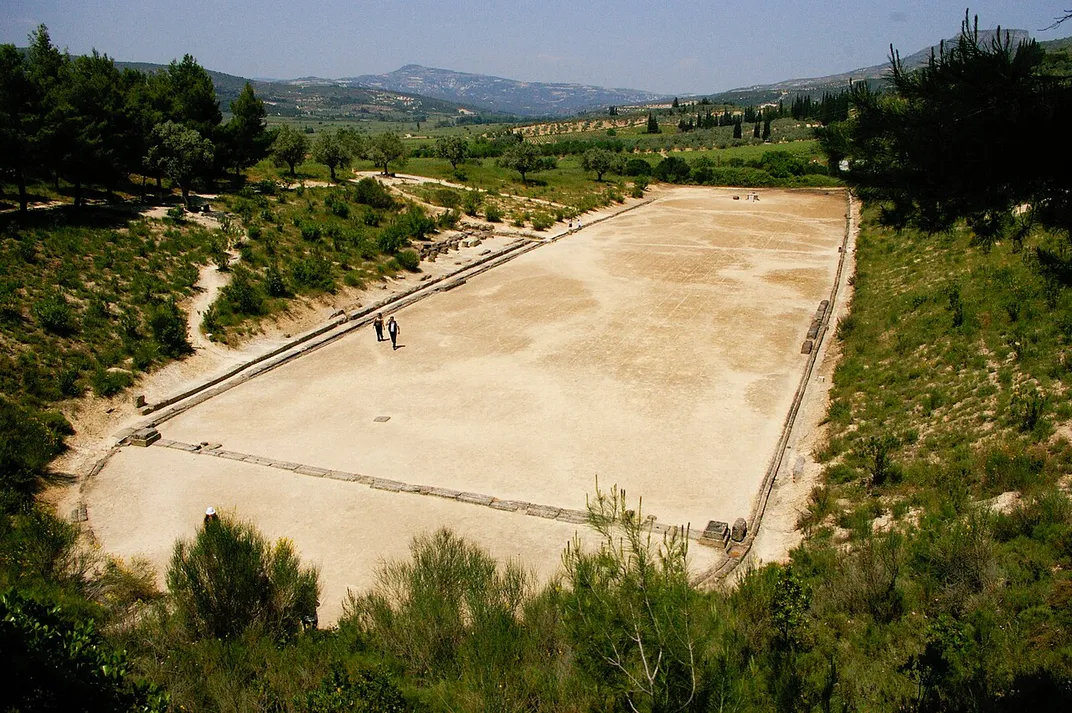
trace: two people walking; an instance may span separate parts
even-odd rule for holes
[[[399,326],[393,315],[388,320],[386,327],[392,346],[393,351],[397,349],[397,338],[401,332]],[[382,316],[379,312],[373,322],[378,342],[385,341],[383,334],[385,325]]]

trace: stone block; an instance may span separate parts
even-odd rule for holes
[[[428,494],[433,496],[451,499],[457,499],[460,494],[461,496],[461,491],[445,488],[439,488],[438,487],[429,489]]]
[[[747,535],[748,527],[747,521],[743,518],[738,517],[735,521],[732,527],[731,533],[731,537],[734,542],[742,542]]]
[[[154,428],[142,428],[134,431],[129,437],[129,443],[134,446],[141,447],[148,447],[161,438],[160,433]]]
[[[800,354],[809,354],[812,352],[814,344],[812,340],[807,340],[802,343]]]
[[[88,515],[87,506],[83,503],[72,509],[70,518],[71,522],[76,523],[84,522],[88,520]]]
[[[494,498],[491,496],[477,493],[463,492],[456,497],[458,501],[472,504],[483,505],[490,505]]]
[[[405,484],[399,481],[395,481],[387,479],[379,479],[377,478],[372,480],[371,487],[374,489],[383,490],[391,492],[399,492]]]
[[[577,524],[585,524],[588,520],[588,513],[582,511],[570,509],[562,509],[556,518],[559,521]]]
[[[813,340],[817,338],[819,329],[819,325],[813,323],[810,327],[806,335],[808,339],[813,339]]]
[[[143,408],[146,404],[146,399],[144,395],[137,395],[134,399],[134,404],[135,408]]]
[[[328,474],[329,470],[311,466],[303,465],[295,469],[295,472],[300,474],[317,477],[322,477]]]
[[[731,535],[730,527],[728,523],[721,521],[710,521],[701,535],[699,541],[704,544],[726,547]]]
[[[532,516],[541,517],[547,519],[556,519],[562,510],[560,508],[549,506],[533,505],[529,505],[526,510],[526,514]]]
[[[288,470],[295,470],[301,466],[302,464],[283,461],[272,461],[270,466],[277,468]]]
[[[508,500],[493,500],[489,505],[490,508],[510,512],[516,512],[521,506],[520,502]]]

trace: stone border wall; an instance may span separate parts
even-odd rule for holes
[[[851,192],[846,191],[846,227],[839,250],[839,259],[834,281],[825,310],[821,304],[809,332],[809,338],[814,331],[814,340],[806,340],[805,344],[811,344],[811,348],[801,352],[809,355],[790,408],[783,424],[782,432],[771,458],[747,522],[747,532],[743,541],[730,543],[730,557],[706,576],[705,579],[722,580],[729,576],[748,555],[760,527],[774,483],[781,468],[794,425],[821,351],[820,347],[829,331],[831,317],[835,312],[844,270],[845,260],[853,230],[853,198]]]

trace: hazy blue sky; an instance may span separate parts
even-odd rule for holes
[[[119,60],[166,62],[190,52],[207,68],[248,77],[348,76],[391,71],[407,62],[531,81],[564,81],[674,93],[707,93],[741,86],[836,73],[884,62],[891,42],[906,55],[958,32],[966,0],[736,0],[732,2],[684,0],[543,0],[539,1],[441,0],[308,0],[0,0],[0,42],[25,45],[28,33],[39,23],[47,24],[55,44],[81,54],[95,48]],[[1072,0],[975,0],[970,11],[980,16],[980,26],[1028,29],[1040,40],[1072,35],[1072,20],[1054,31],[1041,32]]]

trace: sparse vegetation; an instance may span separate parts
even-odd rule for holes
[[[1045,179],[1015,184],[1031,151],[988,152],[950,138],[936,122],[991,122],[1009,142],[1068,139],[1037,122],[1059,119],[1045,98],[1067,94],[1067,79],[1039,78],[1037,50],[960,45],[921,75],[900,75],[895,98],[859,91],[854,117],[820,132],[827,155],[817,156],[804,118],[846,119],[845,96],[762,111],[679,103],[607,126],[597,117],[526,133],[514,127],[475,138],[404,139],[388,127],[368,141],[346,130],[312,131],[313,165],[305,127],[279,129],[269,164],[262,106],[247,85],[225,126],[206,74],[189,56],[158,75],[120,76],[107,57],[64,58],[40,28],[26,57],[0,47],[2,86],[0,116],[54,117],[61,85],[72,117],[98,103],[132,120],[133,139],[72,120],[81,158],[61,161],[57,143],[27,139],[24,125],[4,120],[3,176],[18,190],[21,213],[0,219],[0,646],[13,676],[2,696],[11,710],[552,711],[568,710],[963,711],[1066,709],[1072,702],[1072,525],[1069,381],[1072,376],[1072,293],[1069,286],[1065,165],[1052,161]],[[600,539],[596,550],[570,545],[557,578],[542,586],[519,562],[505,565],[446,529],[414,539],[409,560],[383,563],[374,589],[351,593],[338,627],[315,629],[318,578],[285,539],[272,544],[251,525],[226,516],[176,544],[164,594],[155,590],[154,573],[78,547],[79,530],[35,500],[72,426],[55,408],[90,389],[104,397],[119,393],[145,371],[191,351],[181,300],[190,296],[202,265],[231,270],[231,281],[202,319],[216,339],[234,339],[296,296],[313,295],[420,266],[411,244],[458,222],[460,213],[544,230],[565,217],[644,193],[649,180],[754,186],[816,186],[836,183],[840,157],[858,160],[850,177],[869,198],[857,247],[852,312],[836,325],[842,359],[834,375],[820,460],[826,469],[798,520],[807,537],[786,562],[744,571],[734,589],[700,590],[687,577],[688,540],[679,530],[655,538],[639,508],[614,489],[594,495],[588,519]],[[92,190],[137,192],[129,174],[172,181],[183,194],[218,179],[225,167],[239,185],[213,201],[235,218],[218,231],[205,230],[177,205],[161,221],[86,205]],[[332,178],[351,162],[389,172],[413,148],[413,171],[466,184],[468,190],[425,186],[408,194],[447,209],[435,217],[371,179],[327,187],[288,181]],[[963,64],[983,57],[1007,68],[1000,91],[960,93]],[[81,209],[27,211],[31,197],[67,196]],[[868,126],[875,117],[908,107],[907,121]],[[905,155],[929,169],[899,172]],[[1024,204],[1038,221],[1009,219]],[[125,114],[137,107],[164,107],[159,114]],[[633,179],[599,186],[607,172]],[[925,98],[950,112],[911,105]]]

